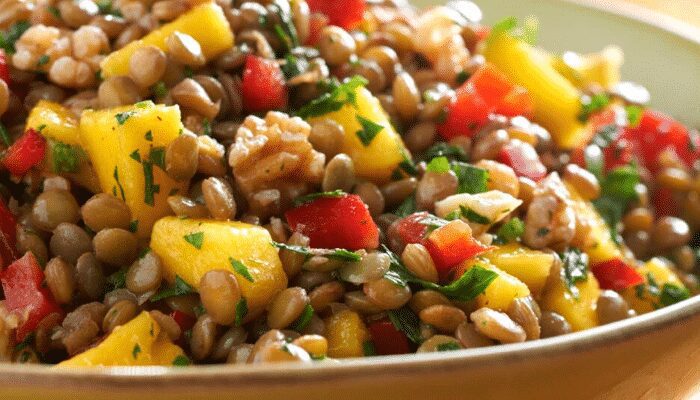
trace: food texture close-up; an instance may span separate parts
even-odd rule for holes
[[[611,45],[593,53],[553,52],[538,46],[538,20],[511,17],[487,25],[477,4],[461,0],[420,9],[404,0],[0,0],[0,361],[68,367],[272,363],[342,363],[345,358],[461,350],[538,340],[569,334],[636,317],[684,301],[698,293],[700,262],[700,137],[697,130],[649,105],[654,93],[622,76],[623,50]]]

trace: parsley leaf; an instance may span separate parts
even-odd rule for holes
[[[320,116],[332,112],[340,110],[345,104],[350,104],[356,107],[356,96],[355,91],[360,87],[367,85],[368,81],[357,74],[342,84],[333,81],[330,86],[330,90],[300,109],[296,114],[303,119],[307,119],[311,117]]]
[[[149,156],[150,161],[155,165],[159,167],[163,170],[165,170],[165,147],[155,147],[151,148]]]
[[[241,297],[241,298],[237,304],[235,310],[235,326],[239,327],[242,325],[243,321],[247,315],[248,311],[248,309],[247,300],[243,297]]]
[[[444,156],[440,156],[432,159],[428,164],[425,171],[436,173],[445,173],[450,171],[450,167],[449,160]]]
[[[130,153],[129,157],[138,162],[141,163],[141,156],[139,150],[140,149],[137,149]]]
[[[491,224],[491,220],[469,208],[465,207],[464,205],[460,205],[460,214],[469,221],[479,224],[486,225]]]
[[[402,149],[402,156],[403,160],[399,164],[399,169],[402,170],[407,174],[411,176],[418,176],[419,172],[415,163],[410,156],[406,151]]]
[[[285,244],[272,241],[271,244],[276,248],[289,251],[306,256],[308,258],[315,256],[320,256],[332,259],[343,261],[357,262],[361,260],[361,256],[354,252],[343,249],[329,249],[311,248],[302,246]]]
[[[438,352],[451,351],[460,350],[461,346],[455,342],[446,342],[437,345],[436,348]]]
[[[0,121],[0,138],[5,145],[5,146],[10,147],[11,143],[10,137],[6,127]]]
[[[601,180],[601,195],[593,203],[599,213],[606,222],[611,232],[611,236],[616,243],[620,243],[617,230],[617,226],[623,215],[629,203],[637,199],[637,195],[635,188],[641,179],[637,169],[633,166],[623,166],[610,171],[607,176]]]
[[[118,168],[119,167],[115,166],[113,174],[113,178],[114,178],[118,186],[122,200],[126,201],[125,200],[125,193],[119,177]]]
[[[690,292],[684,287],[683,287],[668,283],[665,283],[662,288],[659,297],[659,303],[663,306],[668,306],[690,298]]]
[[[129,230],[130,232],[135,233],[138,231],[139,221],[140,220],[134,220],[130,222],[129,226]]]
[[[190,285],[177,275],[176,274],[175,281],[175,285],[169,288],[164,289],[160,291],[150,298],[150,302],[156,302],[166,298],[185,295],[194,293],[194,289]]]
[[[30,22],[23,20],[17,22],[10,27],[7,31],[0,33],[0,48],[4,49],[8,55],[14,54],[16,50],[15,48],[15,44],[26,30],[28,30],[31,26]]]
[[[52,170],[56,173],[74,173],[79,171],[80,149],[64,143],[56,141],[50,141],[51,150]]]
[[[417,210],[417,206],[414,193],[403,201],[397,208],[394,212],[394,214],[400,217],[405,217],[416,212]]]
[[[40,56],[37,62],[37,67],[41,67],[49,63],[50,62],[50,58],[48,55],[44,54],[45,55]]]
[[[173,361],[171,365],[180,367],[189,366],[191,363],[190,359],[186,356],[182,355],[178,355]]]
[[[358,137],[365,147],[369,146],[373,140],[384,128],[383,126],[363,117],[359,115],[356,115],[356,119],[362,127],[362,129],[356,132],[357,137]]]
[[[129,267],[124,267],[117,271],[107,277],[107,291],[111,291],[125,287],[126,279],[126,275]]]
[[[254,282],[254,279],[250,273],[246,265],[242,263],[242,262],[231,257],[229,257],[229,261],[233,268],[235,272],[236,272],[250,282]]]
[[[25,337],[21,342],[16,345],[14,349],[18,352],[24,349],[28,346],[32,344],[35,338],[35,334],[36,333],[32,332],[25,336]]]
[[[337,198],[344,197],[348,194],[341,190],[337,190],[333,191],[314,193],[298,197],[294,201],[294,205],[297,206],[312,202],[320,198]]]
[[[296,331],[300,332],[304,330],[308,325],[310,323],[314,313],[313,307],[309,304],[307,304],[304,309],[301,315],[291,324],[291,328]]]
[[[168,93],[168,89],[164,81],[159,81],[154,85],[152,86],[151,90],[153,94],[156,98],[164,98]]]
[[[413,343],[419,344],[423,342],[420,332],[419,323],[419,319],[413,311],[406,307],[396,310],[391,310],[387,312],[389,319],[396,328],[398,330],[406,334],[406,335]]]
[[[561,276],[568,290],[575,298],[579,298],[579,291],[575,283],[586,281],[588,278],[588,266],[589,262],[588,255],[582,252],[578,249],[573,248],[559,255],[562,261]]]
[[[521,39],[526,43],[532,45],[536,44],[539,30],[539,23],[537,19],[533,17],[526,18],[522,27],[518,27],[518,18],[511,16],[500,21],[493,26],[490,34],[488,40],[494,40],[491,39],[503,35],[510,35],[513,37]]]
[[[364,342],[363,343],[363,355],[366,356],[373,356],[377,355],[375,346],[373,342],[369,340]]]
[[[603,93],[598,93],[591,96],[584,95],[581,100],[581,105],[582,109],[578,117],[581,122],[587,122],[590,116],[602,110],[610,104],[611,98],[607,94]]]
[[[124,112],[118,113],[114,116],[117,121],[119,125],[124,125],[124,124],[131,116],[135,115],[135,111],[128,111]]]
[[[292,18],[292,11],[290,7],[290,3],[287,1],[276,0],[268,6],[268,9],[277,15],[280,23],[273,27],[274,31],[283,44],[284,44],[288,51],[300,45],[298,37],[297,31]]]
[[[463,162],[452,162],[452,169],[458,177],[458,193],[465,193],[474,194],[486,192],[489,175],[488,171]]]
[[[438,142],[426,151],[424,155],[424,160],[431,160],[436,157],[440,157],[442,156],[452,160],[461,161],[467,161],[468,157],[464,149],[458,146],[451,145],[447,143],[443,142]]]
[[[155,206],[155,194],[160,193],[160,185],[155,184],[153,170],[153,163],[150,161],[145,161],[145,159],[142,163],[144,174],[144,203],[151,206]]]
[[[629,105],[625,107],[625,109],[627,115],[627,119],[629,126],[633,128],[638,126],[641,120],[644,110],[641,106],[635,105]]]
[[[151,130],[148,130],[144,135],[145,140],[149,141],[153,141],[153,135]]]
[[[187,242],[197,249],[201,249],[203,244],[204,238],[204,232],[196,232],[185,235],[183,238]]]
[[[135,344],[132,351],[132,355],[134,359],[137,359],[139,353],[141,353],[141,348],[139,344]]]

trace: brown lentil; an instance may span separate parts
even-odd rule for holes
[[[460,349],[462,348],[461,343],[456,339],[454,337],[442,335],[434,335],[422,343],[418,348],[416,352],[419,353],[432,352],[441,351],[440,348],[446,345]]]
[[[532,305],[534,300],[522,298],[516,298],[511,303],[507,311],[507,315],[516,323],[520,325],[524,330],[526,334],[527,340],[532,340],[539,339],[541,334],[541,330],[537,314]]]
[[[337,281],[333,281],[321,285],[312,290],[309,294],[309,303],[317,313],[325,311],[330,303],[341,301],[345,292],[343,284]]]
[[[512,168],[499,162],[491,160],[481,160],[474,165],[488,171],[489,175],[487,186],[489,190],[498,190],[517,198],[519,194],[520,184],[516,175]]]
[[[104,273],[101,266],[93,253],[85,253],[78,258],[75,271],[77,288],[82,295],[90,299],[95,300],[101,299],[104,292],[104,288],[106,280]]]
[[[124,201],[108,194],[101,193],[92,197],[82,206],[81,211],[83,220],[88,227],[95,232],[108,228],[115,228],[128,229],[131,221],[131,213]]]
[[[125,279],[126,288],[136,294],[143,294],[151,291],[155,291],[161,284],[163,272],[163,266],[160,257],[151,250],[133,263],[129,268],[126,274]]]
[[[431,256],[427,249],[421,244],[415,243],[417,244],[407,244],[404,249],[401,255],[401,259],[409,271],[419,278],[427,281],[437,283],[438,279],[438,272]]]
[[[433,290],[425,289],[417,292],[413,295],[408,304],[408,305],[414,313],[419,314],[423,310],[433,306],[438,305],[450,306],[451,304],[448,298],[441,293]]]
[[[568,321],[562,316],[556,313],[548,311],[543,311],[540,319],[541,333],[541,337],[545,338],[558,336],[572,332],[572,328]]]
[[[157,47],[152,45],[146,45],[148,46],[138,47],[129,60],[129,75],[137,85],[143,88],[147,88],[153,85],[159,81],[165,72],[167,61],[165,53]]]
[[[190,349],[195,360],[204,360],[210,355],[213,350],[216,337],[216,332],[217,328],[216,324],[211,316],[207,314],[204,314],[198,318],[192,329],[192,335],[190,341]]]
[[[174,102],[185,108],[193,110],[212,121],[220,111],[220,102],[213,102],[203,87],[193,79],[186,78],[171,89],[170,94]]]
[[[637,207],[631,210],[624,216],[623,220],[624,230],[629,232],[640,231],[650,232],[653,226],[654,218],[650,210],[646,208]]]
[[[617,292],[610,290],[603,290],[598,297],[596,309],[598,318],[600,324],[606,324],[618,321],[629,317],[629,312],[630,310],[627,303]]]
[[[80,220],[79,207],[75,199],[70,192],[63,190],[48,190],[40,194],[36,199],[32,207],[31,221],[33,226],[45,231],[53,231],[60,223],[76,223]]]
[[[321,57],[331,66],[338,66],[347,62],[350,56],[354,54],[356,50],[356,44],[352,36],[342,28],[334,26],[326,26],[321,31],[318,46]]]
[[[340,190],[350,193],[355,183],[355,173],[354,164],[351,158],[347,154],[339,153],[331,159],[326,167],[322,183],[322,191],[329,191]]]
[[[196,316],[195,309],[200,306],[200,301],[199,296],[192,294],[191,295],[175,296],[169,297],[164,300],[168,307],[169,307],[173,310],[182,312],[192,317]]]
[[[690,230],[688,225],[684,220],[671,216],[659,219],[654,226],[651,236],[651,241],[655,249],[659,251],[667,250],[687,244],[690,239]]]
[[[138,240],[135,234],[126,230],[119,228],[108,228],[100,231],[93,239],[93,244],[97,260],[104,263],[116,266],[123,266],[130,265],[137,258],[138,252]]]
[[[373,217],[377,217],[384,211],[385,205],[385,201],[382,193],[376,185],[370,182],[362,182],[357,184],[353,190],[353,193],[358,195],[368,207],[370,213]]]
[[[202,276],[199,285],[199,291],[202,303],[207,312],[213,321],[220,325],[229,325],[233,323],[236,317],[235,312],[236,306],[241,298],[241,291],[237,279],[233,273],[229,271],[221,269],[209,271]]]
[[[593,200],[599,198],[601,189],[597,177],[587,170],[575,164],[569,164],[564,168],[563,180],[574,187],[580,196],[587,200]]]
[[[100,84],[98,90],[98,100],[101,107],[104,108],[115,107],[134,104],[142,100],[140,95],[139,88],[132,78],[125,76],[109,77]]]
[[[236,345],[232,347],[227,357],[226,362],[229,364],[245,364],[249,358],[252,352],[254,346],[251,344],[245,344]]]
[[[498,129],[488,132],[483,135],[478,135],[472,147],[471,155],[471,159],[476,161],[484,159],[496,159],[502,147],[508,142],[509,138],[508,133],[502,129]]]
[[[396,74],[396,68],[399,63],[398,55],[395,50],[390,47],[383,45],[369,47],[363,50],[361,56],[364,59],[373,61],[379,65],[382,70],[384,75],[388,81],[393,81]],[[398,98],[395,94],[393,98]]]
[[[368,315],[380,313],[383,310],[373,303],[363,292],[358,290],[359,291],[354,291],[345,293],[344,297],[344,301],[347,306],[351,309],[359,313]]]
[[[341,152],[344,144],[345,132],[343,126],[330,119],[322,119],[319,121],[313,122],[311,126],[312,128],[308,139],[315,149],[325,155],[327,159],[331,159]]]
[[[435,202],[449,196],[457,193],[458,181],[456,174],[452,170],[442,173],[438,173],[430,171],[426,172],[418,183],[416,190],[416,204],[419,209],[424,210],[433,211]]]
[[[248,363],[252,363],[254,358],[259,351],[264,347],[272,343],[284,341],[285,337],[281,331],[277,329],[270,329],[259,337],[255,343],[253,348],[248,359]]]
[[[85,230],[74,224],[68,223],[61,223],[56,227],[50,240],[50,245],[51,253],[55,256],[59,256],[69,263],[74,264],[81,255],[92,250],[92,239]]]
[[[198,156],[197,171],[206,175],[215,176],[225,176],[227,169],[224,157],[225,151],[224,147],[213,138],[208,136],[200,136],[197,138],[198,144]]]
[[[691,179],[688,173],[684,169],[672,167],[663,169],[656,175],[656,180],[659,185],[666,188],[678,191],[686,191],[690,189],[692,185]]]
[[[381,278],[364,284],[363,285],[363,292],[368,299],[378,307],[385,310],[391,310],[400,308],[410,300],[411,296],[411,289],[407,286],[398,286],[386,278]]]
[[[526,332],[506,314],[489,308],[481,308],[471,313],[469,318],[473,321],[476,331],[487,337],[498,341],[502,343],[511,343],[522,342],[526,340]]]
[[[380,188],[384,197],[386,208],[390,209],[398,205],[402,202],[416,190],[418,183],[417,179],[413,177],[410,177],[388,183]]]
[[[685,245],[676,249],[672,252],[672,257],[674,261],[676,266],[682,271],[688,273],[692,273],[696,266],[696,258],[694,250],[689,246]]]
[[[217,341],[215,345],[210,358],[217,361],[221,361],[226,360],[234,347],[245,343],[248,335],[247,331],[241,327],[232,327],[224,333]]]
[[[419,316],[420,320],[434,327],[438,330],[445,333],[452,333],[457,329],[458,325],[466,320],[466,316],[464,312],[458,308],[450,305],[442,305],[438,304],[425,308],[419,312]]]
[[[181,335],[181,329],[178,323],[170,316],[165,314],[160,311],[156,310],[148,311],[150,315],[156,322],[161,329],[161,334],[165,334],[171,341],[175,341],[179,339]]]
[[[411,127],[404,137],[404,141],[409,150],[414,153],[419,153],[428,149],[435,141],[437,135],[435,123],[431,122],[419,122]]]
[[[286,328],[300,316],[310,301],[308,296],[306,290],[300,287],[290,287],[280,292],[272,301],[268,307],[267,323],[270,328],[277,329]]]
[[[460,323],[455,332],[455,336],[460,343],[465,348],[473,348],[490,346],[494,344],[492,340],[484,336],[477,331],[474,324],[465,321]]]
[[[202,183],[202,190],[205,203],[212,217],[219,220],[227,220],[234,219],[236,214],[236,204],[231,186],[223,179],[215,177],[206,178]]]
[[[190,35],[177,31],[175,31],[168,36],[166,40],[166,45],[168,50],[168,54],[174,58],[179,63],[193,67],[200,67],[207,63],[199,42]]]
[[[66,304],[70,303],[72,298],[75,287],[74,268],[60,257],[55,257],[46,264],[44,271],[46,283],[55,299],[59,304]]]
[[[49,252],[43,239],[35,232],[29,229],[18,227],[17,232],[17,249],[19,253],[23,254],[29,251],[31,251],[40,262],[46,262],[49,258]]]
[[[66,179],[62,177],[57,175],[58,176],[45,177],[43,184],[43,191],[52,190],[63,190],[70,191],[71,185],[70,187],[70,182]]]
[[[123,325],[128,322],[136,316],[138,312],[138,308],[133,302],[126,300],[122,300],[113,305],[106,314],[102,323],[102,328],[105,333],[110,333],[117,327]]]
[[[415,82],[409,73],[405,72],[399,72],[394,79],[392,87],[392,93],[397,113],[404,121],[412,121],[418,116],[420,109],[421,102],[420,93]],[[428,140],[423,137],[435,137],[434,126],[432,132],[428,129],[432,126],[428,123],[415,126],[411,131],[418,129],[413,135],[413,139],[414,145],[417,141],[421,145],[416,147],[424,147],[425,150],[430,145],[423,145]],[[410,151],[419,151],[414,149],[409,146]],[[410,132],[407,137],[411,136]]]
[[[196,219],[199,218],[205,218],[209,216],[209,210],[205,205],[198,203],[191,199],[178,195],[168,196],[167,201],[174,214],[180,217],[184,217]]]

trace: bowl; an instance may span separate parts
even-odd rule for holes
[[[0,365],[0,399],[60,399],[80,400],[128,398],[132,400],[195,399],[351,399],[428,398],[432,400],[468,398],[489,399],[687,399],[700,390],[700,299],[696,298],[635,318],[564,336],[524,343],[451,352],[359,359],[310,365],[205,366],[192,368],[133,367],[75,370],[60,370],[39,366]],[[538,0],[487,0],[480,3],[490,23],[506,15],[538,15],[542,28],[541,44],[554,50],[595,51],[610,43],[620,45],[626,52],[625,78],[645,84],[652,91],[654,105],[695,126],[700,126],[700,114],[691,105],[700,104],[700,31],[676,21],[633,7],[610,2]],[[439,3],[425,0],[414,2],[422,6]]]

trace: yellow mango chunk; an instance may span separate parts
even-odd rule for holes
[[[478,307],[486,307],[502,311],[507,310],[514,299],[530,295],[530,291],[527,285],[515,277],[491,264],[487,258],[479,258],[467,260],[456,268],[455,276],[460,276],[474,266],[477,265],[497,273],[498,275],[489,285],[483,293],[477,296],[476,300]]]
[[[325,320],[325,324],[326,328],[325,335],[328,341],[328,356],[332,358],[339,358],[364,357],[364,343],[370,339],[370,334],[361,318],[359,314],[350,310],[345,310],[332,315]]]
[[[624,55],[621,49],[615,46],[608,46],[598,53],[594,53],[582,55],[572,52],[568,52],[559,57],[553,58],[553,66],[559,73],[579,88],[584,89],[593,85],[598,85],[606,89],[610,89],[616,84],[620,82],[621,76],[621,68],[624,61]]]
[[[509,77],[511,81],[527,89],[535,103],[534,121],[548,129],[558,146],[565,149],[572,149],[583,145],[591,136],[591,130],[578,119],[582,109],[580,100],[582,93],[570,82],[557,71],[546,58],[541,56],[540,52],[530,45],[506,33],[496,34],[489,38],[483,54],[487,61],[492,64]]]
[[[242,295],[247,301],[249,319],[262,311],[275,295],[287,286],[287,278],[276,250],[270,243],[272,239],[268,231],[261,227],[238,222],[228,222],[207,220],[182,219],[175,217],[167,217],[158,221],[153,228],[150,247],[154,252],[160,256],[164,264],[164,278],[173,283],[176,275],[196,289],[199,285],[201,277],[209,271],[216,269],[225,269],[235,273]],[[253,279],[252,283],[232,269],[231,258],[244,263]]]
[[[670,263],[660,258],[653,258],[636,270],[644,277],[647,287],[651,283],[649,277],[651,276],[656,287],[660,290],[666,284],[672,284],[682,288],[686,287],[671,268]],[[631,287],[623,290],[622,295],[626,300],[631,308],[635,310],[638,314],[644,314],[656,310],[659,303],[659,295],[646,290],[640,291],[635,287]]]
[[[577,221],[577,232],[576,237],[580,243],[576,243],[576,247],[578,247],[589,256],[589,261],[591,265],[617,258],[624,259],[622,252],[612,238],[610,234],[610,230],[605,221],[596,210],[592,203],[583,199],[572,185],[566,184],[572,199],[572,206],[575,212]]]
[[[598,282],[591,272],[586,281],[578,282],[574,285],[578,288],[579,293],[578,297],[573,296],[562,279],[551,279],[543,294],[539,304],[544,311],[550,311],[555,312],[565,317],[574,331],[578,331],[592,328],[598,325],[598,318],[596,309],[597,305],[597,301],[601,291]]]
[[[554,255],[535,250],[529,249],[518,243],[512,243],[499,247],[481,256],[486,259],[495,266],[525,283],[535,297],[539,296],[547,281],[554,259]]]
[[[103,341],[95,347],[88,350],[58,364],[59,367],[125,366],[162,365],[172,365],[176,355],[184,355],[182,349],[163,338],[159,338],[160,328],[157,322],[152,318],[148,312],[145,311],[127,323],[118,327]]]
[[[40,100],[34,107],[27,118],[26,125],[27,129],[32,128],[41,132],[44,136],[69,145],[80,146],[79,120],[72,111],[59,104],[45,100]]]
[[[164,172],[162,163],[167,145],[178,136],[183,128],[179,108],[175,106],[169,107],[148,102],[142,102],[135,105],[97,111],[84,111],[80,123],[80,137],[85,150],[88,154],[97,173],[102,191],[123,199],[129,207],[133,218],[138,221],[138,236],[143,239],[149,237],[153,225],[156,220],[172,212],[167,202],[168,195],[177,191],[184,194],[188,184],[174,181]]]
[[[176,31],[190,35],[199,42],[203,53],[206,59],[210,60],[233,46],[233,37],[234,37],[228,22],[221,8],[215,2],[209,2],[198,6],[182,15],[172,22],[164,25],[139,40],[132,42],[126,46],[112,53],[103,60],[101,64],[102,76],[106,78],[117,76],[128,75],[129,61],[136,50],[151,44],[167,52],[166,40],[170,34]]]
[[[394,171],[404,159],[404,154],[407,154],[400,135],[396,132],[377,98],[372,95],[366,88],[360,87],[355,90],[357,108],[351,104],[344,105],[340,110],[326,114],[320,117],[312,118],[311,122],[328,118],[343,126],[345,133],[345,138],[342,152],[348,155],[352,158],[357,176],[370,180],[376,183],[382,183],[388,181]],[[366,146],[356,132],[364,130],[358,116],[384,127]]]

